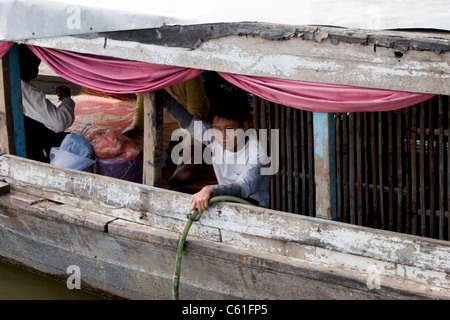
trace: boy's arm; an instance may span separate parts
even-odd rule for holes
[[[184,129],[188,129],[195,118],[182,106],[174,99],[173,99],[169,94],[165,103],[166,108],[169,114],[179,123],[180,127]]]
[[[208,208],[208,203],[210,198],[223,195],[227,195],[239,197],[246,200],[256,189],[259,179],[261,165],[248,165],[241,175],[241,176],[236,182],[224,185],[209,185],[204,187],[197,193],[193,195],[190,202],[192,211],[197,210],[201,213]]]
[[[224,195],[229,195],[244,198],[242,194],[242,189],[241,185],[237,182],[236,182],[224,185],[215,184],[217,185],[210,185],[210,186],[212,190],[212,197]]]
[[[239,178],[236,182],[228,184],[222,185],[211,185],[213,192],[212,196],[228,195],[235,196],[245,199],[255,192],[258,185],[259,177],[261,174],[260,170],[262,165],[258,164],[250,165],[249,163],[242,172]]]
[[[212,135],[204,135],[205,131],[206,131],[210,128],[208,124],[200,120],[198,120],[194,117],[181,105],[173,98],[169,95],[165,103],[166,109],[171,116],[177,121],[181,128],[186,129],[193,138],[205,144],[209,144],[212,140],[211,141]]]
[[[194,116],[197,119],[206,121],[210,110],[210,104],[209,100],[206,95],[204,88],[202,77],[198,75],[198,77],[188,80],[183,83],[186,97],[186,103],[188,112]]]

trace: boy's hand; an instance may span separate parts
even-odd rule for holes
[[[213,193],[212,187],[208,186],[204,186],[200,191],[196,193],[192,196],[190,201],[191,207],[191,211],[193,211],[197,210],[200,214],[207,209],[208,209],[208,203]]]

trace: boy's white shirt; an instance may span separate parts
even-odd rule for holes
[[[75,117],[74,111],[75,103],[71,98],[66,97],[62,100],[60,105],[57,107],[50,102],[45,96],[44,92],[30,83],[22,80],[21,79],[23,111],[24,115],[41,123],[54,132],[61,132],[67,129],[73,124]]]
[[[270,199],[268,188],[269,188],[270,176],[261,174],[261,168],[269,163],[266,150],[259,140],[253,135],[247,135],[248,138],[244,146],[239,151],[235,152],[224,149],[221,144],[214,140],[211,135],[204,134],[211,127],[204,122],[194,119],[186,129],[192,136],[210,147],[212,151],[212,162],[216,177],[219,185],[224,185],[237,183],[241,186],[242,196],[244,198],[250,197],[258,202],[258,206],[268,207]],[[199,137],[196,128],[201,124],[202,138]]]

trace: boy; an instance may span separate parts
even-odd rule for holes
[[[193,194],[190,202],[192,211],[196,210],[200,213],[207,209],[210,198],[214,196],[229,195],[240,197],[263,207],[269,207],[269,175],[261,175],[261,168],[269,164],[266,151],[258,139],[254,136],[246,132],[252,117],[246,95],[227,85],[222,85],[211,101],[211,109],[209,118],[211,125],[205,122],[197,120],[172,98],[168,96],[165,105],[167,110],[179,124],[181,128],[186,129],[194,138],[209,145],[211,152],[211,158],[218,184],[205,186],[198,192]]]

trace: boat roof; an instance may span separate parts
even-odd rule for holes
[[[365,0],[347,0],[343,1],[325,0],[276,0],[233,0],[223,1],[197,0],[176,0],[154,1],[130,0],[125,1],[111,0],[0,0],[2,9],[0,13],[0,40],[11,41],[93,33],[155,28],[170,25],[189,25],[219,23],[254,22],[304,26],[310,25],[379,30],[414,29],[426,29],[450,31],[450,2],[446,0],[423,1],[389,0],[376,0],[369,3]]]

